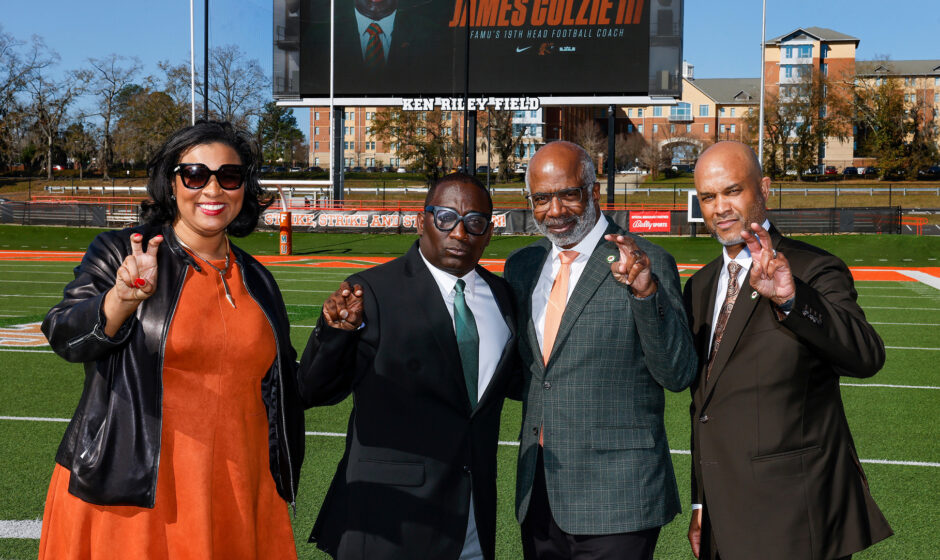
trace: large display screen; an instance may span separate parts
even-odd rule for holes
[[[678,94],[681,62],[681,0],[335,0],[334,97],[377,97],[462,96],[467,74],[467,47],[469,43],[469,93],[480,95],[522,95],[537,96]],[[299,20],[282,27],[298,34],[297,40],[276,35],[276,45],[287,45],[296,64],[289,73],[298,79],[281,82],[293,86],[281,93],[304,98],[324,98],[330,95],[330,0],[285,0],[297,6],[286,10]]]

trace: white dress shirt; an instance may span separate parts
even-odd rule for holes
[[[462,277],[465,283],[464,294],[466,302],[476,322],[479,339],[479,361],[477,402],[481,399],[494,374],[511,333],[506,323],[488,284],[474,269]],[[430,263],[419,250],[419,254],[436,282],[453,322],[454,310],[455,288],[458,277],[437,268]],[[466,537],[460,560],[482,559],[482,551],[475,522],[473,500],[471,495]]]
[[[593,252],[602,238],[609,224],[608,218],[601,213],[595,225],[585,238],[569,250],[553,245],[549,256],[546,260],[532,294],[532,319],[537,335],[540,349],[543,343],[546,309],[554,281],[561,266],[559,255],[562,251],[573,250],[579,253],[570,266],[567,300],[571,295]]]
[[[750,294],[753,290],[749,283],[749,270],[753,261],[750,250],[745,245],[733,260],[729,257],[727,247],[723,247],[723,265],[720,272],[716,288],[716,294],[708,348],[710,353],[713,343],[715,326],[727,295],[727,289],[730,279],[728,265],[732,260],[742,266],[737,275],[737,282],[739,289],[739,297],[744,293]],[[770,221],[765,219],[762,226],[765,230],[770,230]],[[703,505],[696,503],[692,503],[692,510],[701,509]]]
[[[393,11],[390,15],[380,20],[373,20],[362,14],[358,10],[354,10],[356,17],[360,41],[361,51],[364,61],[367,46],[371,36],[366,30],[371,23],[377,23],[382,30],[380,37],[383,49],[384,58],[387,62],[389,52],[391,36],[394,29],[394,22],[397,10]]]
[[[753,290],[750,285],[748,275],[752,262],[751,253],[746,244],[734,259],[729,258],[727,247],[723,247],[723,265],[717,281],[715,303],[711,325],[711,331],[708,348],[711,349],[714,336],[715,325],[726,298],[730,277],[727,266],[733,260],[742,266],[737,275],[737,284],[739,288],[739,298],[741,293],[750,294]],[[765,230],[770,230],[770,221],[765,219],[762,226]]]

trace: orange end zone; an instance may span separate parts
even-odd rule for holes
[[[360,256],[337,257],[333,256],[312,256],[294,255],[290,256],[272,255],[257,255],[256,259],[267,266],[291,266],[298,267],[364,269],[390,261],[395,257]],[[901,273],[901,271],[916,271],[940,278],[940,267],[849,267],[855,281],[883,281],[912,282],[916,280]],[[62,251],[30,251],[0,250],[0,261],[43,262],[80,262],[83,253]],[[481,265],[493,272],[503,272],[505,260],[500,259],[481,259]],[[678,267],[680,276],[689,277],[704,265],[679,263]]]

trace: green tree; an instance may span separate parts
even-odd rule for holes
[[[81,181],[86,166],[90,163],[96,152],[98,147],[97,137],[97,131],[93,125],[87,125],[80,121],[71,124],[67,127],[64,133],[63,144],[63,149],[68,157],[73,160],[74,164],[78,167]]]
[[[439,109],[428,111],[407,111],[395,107],[377,111],[368,132],[381,141],[392,144],[396,148],[401,160],[418,167],[424,175],[428,184],[439,178],[461,158],[463,149],[462,144],[454,136],[453,120]]]
[[[273,100],[264,105],[258,122],[256,134],[264,162],[270,163],[277,162],[294,161],[295,147],[303,143],[304,137],[297,125],[297,121],[291,108],[278,106]]]

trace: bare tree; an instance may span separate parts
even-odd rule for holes
[[[21,94],[33,74],[54,63],[58,58],[56,54],[48,49],[39,37],[34,36],[27,48],[25,41],[20,41],[10,34],[3,32],[0,25],[0,167],[11,163],[19,157],[18,151],[28,128],[27,124],[30,120],[23,98]]]
[[[615,162],[618,168],[628,168],[639,164],[640,157],[647,148],[647,143],[641,134],[637,133],[623,133],[616,144],[615,151]]]
[[[496,154],[498,163],[498,181],[507,182],[510,176],[516,150],[520,144],[525,133],[525,128],[520,126],[517,131],[513,123],[513,111],[497,111],[490,107],[485,114],[485,121],[482,125],[488,127],[487,136],[482,138],[480,142],[481,147],[485,149],[489,141],[489,148]]]
[[[45,147],[44,161],[46,169],[47,179],[52,179],[52,157],[53,149],[60,136],[61,127],[66,117],[67,111],[77,96],[81,95],[86,84],[80,75],[73,72],[62,81],[57,81],[45,76],[43,71],[36,71],[28,83],[28,87],[31,97],[31,104],[29,109],[33,117],[33,124],[41,137]]]
[[[249,120],[259,115],[271,82],[257,60],[249,57],[236,45],[225,45],[210,49],[209,98],[210,108],[222,119],[244,128],[249,128]]]
[[[573,142],[579,145],[593,158],[597,158],[599,154],[606,152],[607,144],[606,136],[602,134],[600,126],[593,120],[586,120],[577,124],[572,134],[572,138]]]
[[[102,120],[102,135],[101,152],[99,156],[99,164],[102,170],[104,179],[110,179],[109,172],[113,157],[112,121],[120,92],[126,87],[132,83],[142,67],[141,62],[136,58],[130,58],[121,55],[113,54],[102,58],[89,58],[90,69],[86,72],[90,85],[89,92],[97,98],[99,114]]]

